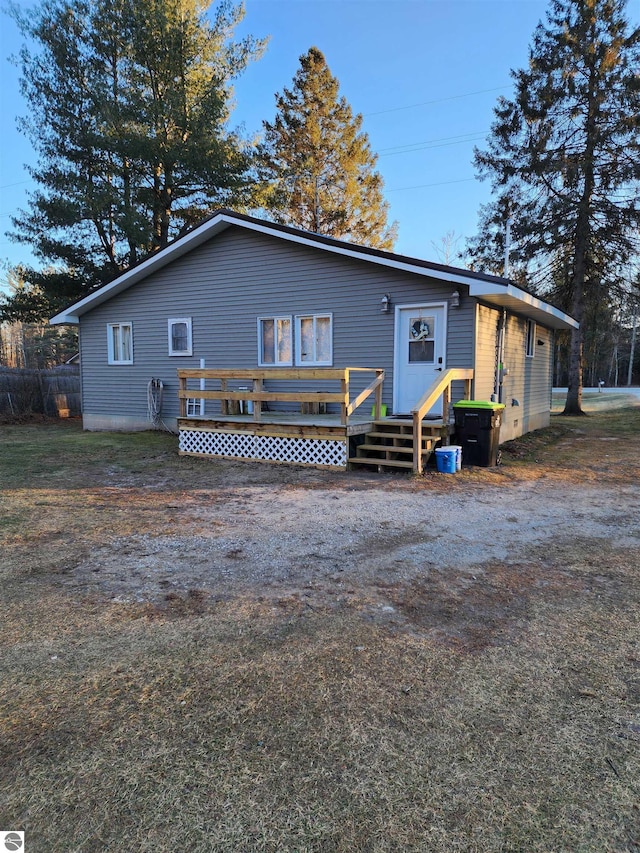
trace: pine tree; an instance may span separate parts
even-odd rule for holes
[[[551,0],[546,24],[540,23],[533,36],[528,68],[514,72],[515,92],[513,99],[499,100],[487,151],[476,151],[475,161],[481,176],[491,178],[497,201],[484,210],[483,233],[472,249],[478,259],[486,259],[500,247],[496,229],[500,206],[510,205],[517,259],[534,278],[553,269],[554,260],[570,257],[567,287],[571,297],[569,311],[582,325],[586,304],[595,302],[597,292],[608,271],[625,262],[637,247],[637,235],[640,222],[640,78],[637,72],[640,62],[640,29],[631,30],[624,16],[625,0]],[[572,331],[569,368],[569,391],[565,408],[567,414],[582,414],[583,329]]]
[[[339,96],[339,82],[331,73],[320,50],[313,46],[300,60],[300,67],[295,76],[292,87],[276,95],[277,114],[273,123],[264,122],[265,138],[260,153],[262,176],[269,184],[262,203],[277,222],[297,226],[314,232],[391,251],[396,238],[396,225],[387,225],[388,206],[382,195],[383,180],[375,168],[377,157],[371,151],[367,135],[362,130],[362,115],[354,115],[345,98]]]
[[[32,284],[34,297],[44,295],[51,311],[75,299],[167,243],[216,207],[245,204],[249,148],[227,128],[231,82],[262,49],[263,44],[249,37],[235,44],[230,37],[245,12],[223,0],[210,22],[206,15],[212,0],[44,0],[34,13],[15,16],[30,45],[21,51],[22,90],[31,110],[20,126],[40,156],[32,174],[38,189],[30,196],[29,209],[14,220],[14,238],[31,245],[35,255],[54,271],[20,270]]]

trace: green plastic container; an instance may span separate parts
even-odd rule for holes
[[[462,400],[454,404],[455,432],[455,440],[462,448],[462,456],[465,465],[473,465],[485,467],[495,466],[498,460],[499,450],[499,435],[503,411],[506,405],[489,401],[467,400]]]

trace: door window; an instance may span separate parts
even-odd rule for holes
[[[411,317],[409,321],[408,336],[408,363],[429,363],[433,364],[435,361],[435,316],[428,316],[424,317]]]

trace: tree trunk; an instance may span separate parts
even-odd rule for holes
[[[627,380],[627,386],[632,386],[633,368],[635,353],[636,336],[637,318],[636,309],[634,308],[633,322],[630,352]]]
[[[582,359],[583,349],[582,332],[580,328],[576,329],[572,328],[568,370],[568,390],[567,397],[563,414],[568,415],[583,415],[582,404]]]

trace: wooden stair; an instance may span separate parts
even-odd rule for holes
[[[373,467],[380,471],[387,469],[398,469],[413,470],[413,423],[411,419],[389,417],[373,422],[373,429],[366,435],[364,443],[357,446],[356,455],[348,459],[349,466],[360,466]],[[423,421],[422,430],[422,450],[423,464],[425,465],[434,448],[442,439],[443,423],[439,421]]]

